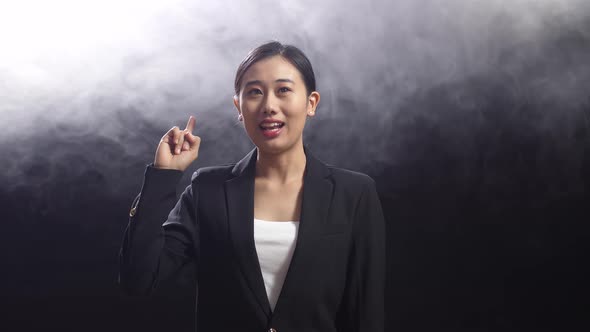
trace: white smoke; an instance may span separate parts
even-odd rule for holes
[[[333,121],[345,123],[347,118],[360,112],[371,117],[371,131],[361,139],[374,142],[391,129],[390,124],[398,105],[417,93],[438,85],[460,81],[466,77],[494,71],[499,67],[521,76],[521,65],[544,56],[543,40],[552,36],[546,34],[575,33],[590,41],[590,2],[583,0],[490,0],[310,1],[214,1],[162,0],[140,1],[26,0],[0,2],[0,142],[15,158],[7,169],[16,171],[31,158],[23,141],[42,139],[79,139],[85,137],[103,137],[123,145],[123,151],[134,151],[142,135],[128,137],[134,121],[151,124],[157,133],[195,114],[203,133],[222,147],[231,147],[235,143],[219,141],[213,129],[237,130],[232,102],[234,69],[249,50],[265,41],[274,39],[300,47],[308,54],[314,66],[322,99],[316,121]],[[588,90],[578,85],[581,79],[589,77],[588,60],[572,59],[573,66],[562,72],[558,61],[534,82],[524,82],[540,95],[565,100],[576,100]],[[319,143],[331,143],[347,133],[333,132],[314,134]],[[122,125],[118,119],[126,112],[135,118]],[[504,63],[506,52],[512,52],[513,65]],[[377,158],[379,146],[368,154]]]

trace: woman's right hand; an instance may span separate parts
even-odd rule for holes
[[[154,167],[164,169],[171,169],[183,171],[194,161],[197,159],[201,138],[198,136],[192,134],[196,121],[194,117],[190,115],[186,128],[182,131],[176,126],[170,129],[161,139],[156,152],[154,163]]]

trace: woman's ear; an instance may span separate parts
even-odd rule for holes
[[[313,91],[308,98],[307,109],[307,115],[310,116],[314,116],[318,104],[320,100],[320,96],[319,92],[315,91]]]
[[[238,112],[238,114],[242,114],[241,113],[239,102],[239,97],[236,95],[234,95],[233,100],[234,105],[236,108]]]

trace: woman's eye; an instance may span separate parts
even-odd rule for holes
[[[259,94],[259,93],[261,94],[262,92],[258,89],[253,89],[249,91],[248,94],[251,95]]]
[[[290,89],[286,87],[283,87],[279,89],[279,92],[286,92],[290,91]]]

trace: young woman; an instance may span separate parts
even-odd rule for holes
[[[307,118],[314,116],[321,96],[316,90],[314,73],[308,58],[296,47],[270,42],[251,51],[239,66],[236,74],[234,105],[249,137],[256,147],[240,161],[231,165],[201,168],[193,174],[191,183],[177,202],[174,190],[184,171],[198,156],[200,138],[192,133],[196,120],[191,116],[184,131],[175,126],[161,138],[153,164],[147,166],[141,192],[133,203],[120,257],[120,284],[131,294],[151,294],[168,281],[173,281],[189,265],[197,284],[197,331],[277,331],[281,332],[344,331],[384,331],[385,250],[385,224],[374,181],[366,175],[326,165],[314,157],[303,143],[302,134]]]

